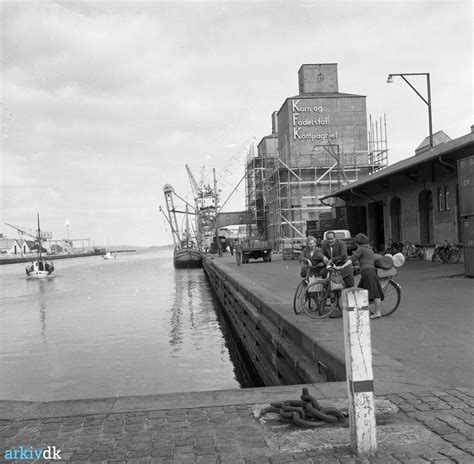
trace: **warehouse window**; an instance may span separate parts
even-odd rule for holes
[[[443,211],[444,197],[444,193],[442,188],[438,188],[438,209],[439,211]]]

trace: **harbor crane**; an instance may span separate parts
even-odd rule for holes
[[[175,247],[179,247],[181,241],[180,239],[178,225],[176,215],[176,210],[174,204],[173,198],[174,188],[169,184],[165,184],[163,189],[165,196],[166,203],[166,207],[168,215],[165,214],[163,210],[160,205],[160,210],[164,215],[170,226],[173,240]]]
[[[17,226],[8,223],[4,223],[8,226],[16,230],[20,236],[26,235],[27,236],[36,240],[37,242],[38,238],[38,230],[24,227]],[[84,242],[88,242],[88,248],[90,248],[90,238],[69,239],[64,239],[58,241],[68,244],[73,248],[73,242],[82,242],[82,247],[84,250]],[[51,242],[53,237],[52,232],[49,232],[41,230],[41,241],[46,241]],[[53,242],[57,243],[58,239]]]
[[[6,223],[4,223],[8,226],[16,230],[20,236],[25,235],[29,237],[34,238],[36,241],[38,238],[38,230],[14,225]],[[41,231],[41,240],[51,240],[52,238],[52,234],[51,232]]]
[[[214,189],[209,185],[204,185],[203,179],[199,185],[191,171],[188,165],[185,165],[193,193],[194,197],[196,214],[196,236],[199,248],[203,249],[210,248],[213,237],[217,237],[216,220],[217,206],[219,197],[217,189],[215,174],[215,169],[213,169],[214,185]]]

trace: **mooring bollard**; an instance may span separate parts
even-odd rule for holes
[[[343,319],[346,369],[349,403],[349,419],[352,450],[358,455],[364,454],[371,455],[377,451],[373,378],[370,321],[368,306],[368,290],[353,287],[342,291],[341,298],[341,303],[343,311]]]

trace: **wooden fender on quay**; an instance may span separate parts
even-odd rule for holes
[[[266,385],[283,385],[305,383],[319,383],[327,380],[325,375],[320,373],[316,363],[292,342],[290,338],[283,337],[280,329],[262,314],[262,308],[256,306],[250,302],[250,298],[241,292],[235,282],[219,269],[210,260],[204,259],[203,266],[215,293],[222,307],[225,315],[253,363],[255,368]]]

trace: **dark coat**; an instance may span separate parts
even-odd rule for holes
[[[332,258],[331,257],[331,250],[329,245],[327,241],[323,241],[321,249],[324,256],[331,260],[337,265],[341,265],[345,263],[348,259],[347,249],[346,244],[342,241],[336,239],[335,243],[333,247]],[[351,264],[342,269],[341,274],[344,278],[348,275],[353,273],[353,268],[352,264]]]
[[[318,266],[318,269],[312,269],[311,275],[319,276],[320,269],[324,267],[322,250],[320,248],[316,247],[314,251],[313,256],[310,256],[310,251],[306,246],[300,254],[299,259],[305,258],[310,260],[313,266]],[[300,272],[301,277],[305,277],[306,273],[307,265],[305,264],[302,268]]]

